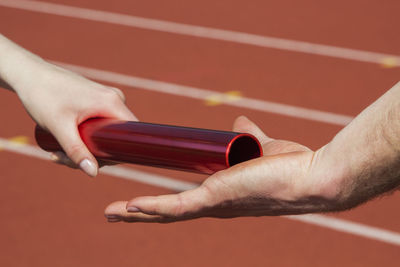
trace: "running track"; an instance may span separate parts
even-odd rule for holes
[[[229,130],[236,115],[244,114],[255,121],[273,137],[298,141],[315,149],[327,142],[354,116],[399,80],[400,48],[398,1],[387,1],[384,6],[378,1],[338,1],[322,4],[318,1],[253,1],[244,5],[242,1],[160,1],[104,1],[52,0],[43,1],[0,0],[0,30],[5,35],[38,54],[99,81],[119,87],[126,93],[129,107],[144,121]],[[0,167],[2,171],[0,205],[2,216],[0,224],[0,266],[280,266],[397,266],[399,259],[400,236],[399,193],[381,198],[348,212],[321,216],[245,218],[226,220],[205,219],[166,225],[126,224],[108,224],[103,217],[103,209],[109,202],[141,195],[158,194],[187,189],[202,181],[205,176],[134,166],[107,168],[97,179],[89,179],[80,173],[45,161],[46,155],[34,147],[32,131],[34,125],[11,92],[1,91]]]

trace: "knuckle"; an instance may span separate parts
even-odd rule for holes
[[[117,88],[111,87],[109,87],[107,91],[107,94],[108,98],[112,99],[113,101],[120,102],[122,101],[125,102],[125,96],[121,90]]]
[[[113,99],[118,99],[120,98],[118,94],[115,90],[111,89],[110,89],[106,91],[107,93],[107,97]]]
[[[186,210],[186,203],[185,199],[182,195],[181,193],[177,195],[177,200],[176,205],[172,211],[171,214],[171,216],[176,217],[181,217],[187,215],[188,212]]]
[[[123,97],[124,96],[124,92],[123,94],[122,90],[120,90],[120,89],[115,87],[111,87],[111,89],[115,91],[119,96]]]

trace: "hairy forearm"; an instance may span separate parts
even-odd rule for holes
[[[350,208],[395,188],[400,184],[400,82],[379,99],[360,114],[347,126],[328,144],[318,151],[316,159],[318,166],[315,171],[325,185],[323,194],[336,200],[336,205],[331,209],[338,210]]]

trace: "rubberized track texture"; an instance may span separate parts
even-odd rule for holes
[[[230,131],[234,119],[241,114],[249,117],[272,137],[296,141],[315,149],[325,144],[356,115],[398,81],[400,76],[399,1],[319,1],[267,0],[241,1],[117,0],[113,1],[61,0],[32,1],[24,0],[0,0],[0,32],[30,50],[45,58],[97,81],[117,87],[124,91],[128,105],[141,120],[155,123]],[[348,212],[331,214],[283,217],[242,218],[225,220],[203,219],[172,224],[108,224],[103,215],[105,206],[115,200],[130,199],[136,196],[164,194],[193,188],[208,176],[134,165],[106,167],[96,179],[91,179],[77,171],[49,162],[47,154],[34,145],[33,123],[13,93],[0,89],[0,120],[3,126],[0,130],[0,209],[2,216],[0,223],[0,266],[397,266],[400,259],[400,214],[398,210],[399,192],[375,200]]]

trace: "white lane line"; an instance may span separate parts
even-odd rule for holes
[[[192,189],[198,186],[197,184],[182,181],[167,177],[154,174],[150,174],[145,172],[129,168],[118,166],[109,166],[101,168],[100,172],[106,174],[129,180],[143,183],[165,188],[176,191],[183,191],[187,190]],[[50,160],[50,153],[46,152],[42,150],[38,147],[29,145],[25,145],[2,138],[0,138],[0,146],[1,150],[5,150],[24,155],[46,160]]]
[[[294,216],[284,216],[287,218],[294,220],[316,225],[321,226],[342,232],[350,234],[357,235],[383,242],[395,245],[400,246],[400,233],[395,232],[357,223],[352,222],[341,219],[320,215],[313,214],[306,214],[308,215]]]
[[[295,216],[281,216],[289,219],[319,226],[325,228],[358,236],[398,246],[400,246],[400,233],[345,220],[322,215],[297,215]],[[102,167],[101,173],[116,177],[151,185],[168,189],[179,192],[192,189],[198,186],[197,184],[183,181],[160,175],[157,175],[129,168],[117,166]],[[1,149],[20,154],[46,160],[50,160],[49,153],[42,151],[39,147],[28,145],[23,145],[0,137],[0,145]]]
[[[148,79],[102,70],[74,65],[58,62],[53,62],[56,64],[82,74],[83,75],[89,78],[106,82],[152,91],[208,101],[211,97],[220,96],[220,99],[226,99],[225,94],[215,91],[188,86]],[[277,114],[292,117],[327,123],[336,125],[345,126],[354,118],[350,116],[306,108],[257,99],[242,97],[234,101],[225,101],[224,104],[232,106]]]
[[[29,145],[22,145],[4,138],[0,138],[0,146],[1,150],[5,150],[16,153],[41,159],[46,160],[50,160],[50,153],[44,151],[37,147]]]
[[[400,56],[394,55],[347,48],[300,41],[259,35],[220,29],[173,22],[162,20],[145,18],[141,17],[110,12],[70,6],[58,4],[36,1],[20,0],[0,0],[0,6],[8,7],[55,15],[121,25],[149,30],[152,30],[190,36],[231,42],[255,46],[310,54],[344,59],[365,62],[381,64],[390,60],[392,67],[400,66]]]

